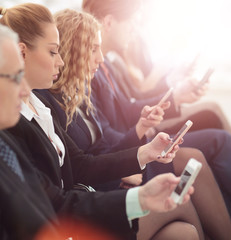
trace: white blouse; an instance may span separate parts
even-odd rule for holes
[[[56,150],[58,154],[60,167],[62,166],[64,162],[65,152],[65,148],[61,140],[57,134],[55,133],[53,121],[51,113],[51,110],[44,105],[35,95],[31,92],[29,99],[30,104],[34,107],[38,115],[33,112],[29,107],[29,106],[22,102],[22,106],[21,113],[28,121],[30,121],[34,118],[36,121],[46,134],[50,140]]]

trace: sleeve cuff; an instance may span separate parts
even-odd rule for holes
[[[144,170],[146,168],[146,164],[145,163],[144,165],[140,164],[138,153],[138,150],[137,153],[137,159],[141,170]]]
[[[136,187],[129,189],[126,196],[126,211],[129,222],[130,221],[134,219],[139,218],[145,216],[149,214],[149,211],[143,211],[141,208],[139,201],[138,191],[140,187]]]

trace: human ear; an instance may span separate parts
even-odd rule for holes
[[[27,47],[25,43],[19,42],[19,45],[18,43],[20,51],[23,58],[24,60],[26,56],[26,53]]]
[[[113,16],[110,14],[107,15],[103,18],[102,23],[104,31],[109,32],[111,30],[115,20]]]

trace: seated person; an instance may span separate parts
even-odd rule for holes
[[[102,226],[122,235],[126,233],[131,234],[128,221],[146,214],[146,210],[154,210],[149,213],[148,218],[144,217],[139,221],[140,237],[142,240],[143,234],[148,233],[143,229],[150,229],[148,238],[168,238],[174,234],[178,239],[182,237],[178,230],[182,222],[176,222],[173,220],[183,219],[183,224],[189,222],[195,226],[201,238],[203,238],[203,233],[195,211],[191,203],[163,216],[160,220],[158,224],[153,224],[157,210],[160,207],[160,211],[175,208],[175,206],[169,198],[166,202],[161,199],[165,205],[165,209],[157,204],[156,208],[149,206],[155,203],[151,197],[153,193],[157,194],[153,189],[156,183],[155,179],[143,187],[129,189],[127,197],[127,191],[119,190],[117,197],[112,200],[102,197],[117,194],[117,192],[111,192],[105,195],[102,193],[89,194],[89,200],[84,200],[88,195],[83,194],[83,198],[78,196],[79,192],[66,192],[68,189],[73,188],[74,183],[81,181],[85,183],[107,181],[111,179],[118,178],[130,173],[140,172],[145,163],[154,159],[166,162],[171,161],[179,147],[177,146],[164,158],[158,158],[158,155],[161,151],[170,141],[167,134],[161,133],[150,143],[140,147],[113,154],[95,157],[90,155],[84,155],[59,126],[58,119],[52,119],[48,108],[44,106],[37,97],[30,92],[30,96],[23,96],[22,112],[24,111],[30,116],[34,113],[30,122],[22,115],[19,123],[14,128],[8,129],[7,133],[14,139],[35,166],[42,172],[46,172],[51,180],[61,189],[63,182],[65,194],[63,197],[69,197],[66,203],[62,204],[62,200],[57,193],[53,191],[51,198],[57,205],[53,206],[59,210],[65,207],[74,214],[78,210],[79,214],[75,217],[95,222],[99,221]],[[30,90],[36,86],[47,87],[51,86],[58,69],[63,63],[58,52],[59,41],[58,32],[50,12],[44,7],[40,5],[27,3],[3,11],[3,16],[0,22],[7,23],[19,31],[20,37],[19,45],[25,64],[25,78],[28,79]],[[107,207],[101,208],[104,204],[108,206],[105,201],[110,202],[110,206],[120,217],[114,216],[113,212],[107,211]],[[169,196],[174,188],[171,186],[163,192]],[[13,22],[12,16],[17,18],[13,25],[9,24]],[[35,35],[34,30],[41,31],[39,35]],[[174,187],[178,181],[173,176]],[[190,214],[185,214],[185,209],[190,209]],[[76,203],[77,200],[85,202],[81,205]],[[105,210],[103,215],[99,215],[103,208]],[[89,205],[83,205],[89,201],[93,202]],[[21,23],[27,19],[27,25]],[[138,207],[133,207],[133,200]],[[117,210],[122,206],[122,213]],[[114,201],[119,205],[112,206]],[[110,221],[107,222],[107,216],[110,216]],[[157,180],[163,182],[161,176]],[[10,14],[16,10],[17,14]],[[33,28],[28,32],[28,27]],[[92,206],[95,211],[90,211]],[[21,30],[27,28],[27,32]],[[68,204],[74,204],[73,208]],[[162,184],[172,185],[165,182]],[[136,160],[138,154],[139,162]],[[159,186],[158,193],[162,185]],[[93,201],[95,197],[98,201]],[[78,208],[75,212],[74,207]],[[174,221],[173,229],[171,226]],[[28,35],[30,40],[28,44]],[[166,221],[166,215],[169,221]],[[21,32],[28,34],[27,36]],[[112,222],[114,222],[114,228]]]
[[[175,209],[176,205],[170,197],[172,191],[180,180],[171,174],[161,175],[154,179],[144,186],[138,188],[135,196],[132,189],[114,192],[102,193],[90,193],[79,191],[69,191],[65,192],[54,186],[48,178],[42,173],[37,170],[31,165],[30,161],[14,140],[4,129],[11,127],[16,124],[20,117],[20,106],[21,100],[29,95],[29,88],[23,77],[24,65],[17,43],[17,35],[7,28],[0,25],[0,129],[0,173],[1,225],[0,238],[3,239],[27,240],[32,239],[40,240],[51,239],[57,240],[66,239],[72,236],[86,237],[86,230],[81,232],[81,225],[87,226],[90,233],[92,230],[92,239],[130,239],[133,233],[129,223],[132,219],[147,213],[148,209],[154,212],[165,212]],[[196,229],[186,223],[175,222],[168,225],[172,227],[185,230],[179,239],[186,239],[190,236],[193,239],[199,239]],[[193,186],[184,198],[184,204],[188,201],[193,191]],[[127,207],[131,204],[133,207],[136,200],[138,205],[137,212],[128,212],[134,209]],[[115,235],[100,231],[96,226],[100,226],[105,229],[114,233]],[[65,229],[67,223],[71,223],[74,231],[70,231],[70,227]],[[162,230],[158,233],[160,238],[165,238],[165,234]],[[6,10],[0,7],[0,13],[5,14]],[[68,220],[66,223],[64,219]]]
[[[158,96],[148,99],[138,100],[134,102],[130,102],[119,89],[117,81],[111,73],[111,63],[105,58],[103,66],[96,72],[92,81],[92,100],[97,112],[104,134],[105,139],[113,145],[117,142],[116,138],[112,138],[112,132],[116,133],[119,132],[126,133],[138,121],[141,111],[145,104],[152,106],[159,102],[162,96]],[[231,143],[231,135],[226,131],[218,129],[204,129],[204,130],[189,132],[184,137],[184,142],[181,146],[196,148],[202,151],[205,156],[207,161],[211,168],[221,189],[231,215],[231,190],[229,186],[231,179],[230,147]],[[83,0],[82,6],[85,11],[90,13],[100,20],[102,24],[102,51],[104,56],[110,51],[115,51],[118,49],[123,49],[127,44],[130,38],[129,32],[132,31],[131,22],[138,6],[131,2],[132,7],[125,10],[120,1],[113,1],[108,2],[104,0],[92,1],[94,0]],[[186,91],[184,96],[179,95],[178,100],[174,99],[174,96],[170,96],[169,100],[171,104],[170,108],[165,111],[165,117],[177,115],[177,110],[175,107],[183,100],[191,101],[198,98],[194,93]],[[109,73],[110,79],[107,75],[105,68],[107,68]],[[101,7],[107,5],[106,11]],[[188,81],[187,84],[192,83]]]
[[[100,48],[101,42],[99,36],[99,27],[97,27],[96,21],[91,17],[75,11],[66,9],[55,14],[56,23],[60,34],[60,53],[65,63],[61,70],[60,76],[53,85],[51,91],[45,90],[38,91],[43,94],[56,111],[62,123],[63,127],[77,144],[79,146],[86,152],[96,154],[97,151],[107,152],[114,151],[114,147],[104,140],[103,136],[96,119],[96,114],[94,117],[90,110],[88,115],[85,107],[80,114],[77,108],[79,103],[72,104],[72,100],[78,100],[86,98],[85,91],[80,87],[88,86],[89,76],[93,77],[96,65],[102,60]],[[206,205],[207,213],[203,212],[203,215],[214,213],[210,211],[207,202],[212,198],[207,196],[214,195],[212,187],[208,189],[205,182],[208,182],[209,185],[215,186],[216,184],[209,184],[213,177],[207,163],[198,151],[194,149],[180,149],[177,154],[173,162],[176,173],[180,173],[188,158],[193,156],[203,162],[204,167],[200,175],[200,179],[196,188],[196,192],[199,193],[198,198],[199,201],[194,201],[195,206],[199,205],[204,206]],[[74,119],[68,126],[67,119],[72,119],[65,116],[65,112],[74,112]],[[81,66],[82,59],[89,59],[89,69],[84,70],[82,64]],[[154,171],[157,175],[159,171],[169,171],[163,166],[159,166],[155,165]],[[73,92],[72,90],[76,83],[75,79],[78,79],[77,86],[78,92]],[[88,126],[81,117],[84,113],[84,118],[91,123],[89,129]],[[85,78],[78,74],[83,72],[84,72],[88,81],[85,82]],[[117,147],[123,148],[125,144],[117,143]],[[65,103],[66,96],[72,96],[70,100]],[[95,134],[96,138],[92,146],[93,137],[90,136]],[[74,38],[80,39],[78,42],[70,41]],[[82,35],[87,36],[88,34],[92,37],[85,38],[81,38]],[[148,163],[146,171],[151,171]],[[132,144],[133,139],[131,138],[128,144]],[[218,206],[215,199],[214,206]],[[211,215],[208,219],[215,219]],[[72,44],[61,44],[68,42]],[[77,51],[77,47],[82,46]],[[214,221],[214,226],[218,223]],[[66,52],[70,53],[70,57]],[[204,185],[200,183],[204,181]],[[80,84],[83,82],[87,84]],[[204,204],[201,203],[205,200]],[[120,140],[118,137],[118,143]],[[209,229],[212,227],[206,227]],[[70,19],[75,19],[71,21]]]
[[[179,105],[180,115],[176,116],[163,121],[158,127],[158,131],[165,131],[171,134],[176,133],[182,124],[188,119],[190,119],[195,123],[189,131],[192,131],[210,128],[222,129],[226,130],[231,133],[231,128],[227,118],[221,108],[216,102],[210,101],[201,102],[199,98],[198,101],[194,103],[185,104],[183,103]],[[125,64],[127,64],[118,53],[114,52],[109,52],[105,57],[111,62],[111,70],[112,74],[117,81],[120,91],[129,99],[142,99],[149,98],[153,96],[162,92],[166,92],[169,88],[169,86],[166,81],[167,77],[161,79],[156,85],[154,89],[152,89],[145,93],[139,92],[139,89],[137,89],[137,93],[129,93],[130,89],[134,88],[133,79],[130,75],[128,71],[129,67]],[[134,56],[131,58],[134,59]]]

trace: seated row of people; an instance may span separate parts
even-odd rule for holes
[[[29,90],[23,85],[19,98],[23,99],[20,121],[14,126],[3,133],[18,145],[23,153],[21,166],[24,173],[24,161],[31,167],[31,163],[43,177],[36,180],[36,184],[43,188],[53,211],[57,213],[61,212],[65,215],[70,214],[71,218],[98,221],[104,227],[122,235],[127,239],[132,236],[129,226],[129,220],[148,214],[144,210],[152,210],[149,214],[139,220],[138,239],[187,239],[185,235],[179,234],[178,228],[185,228],[185,234],[192,239],[203,239],[205,234],[215,239],[228,239],[230,220],[220,190],[202,153],[195,149],[189,148],[183,148],[178,151],[178,145],[164,159],[159,155],[170,140],[167,134],[160,133],[151,141],[143,146],[146,141],[144,134],[149,127],[157,125],[163,118],[165,108],[169,107],[169,102],[161,106],[156,106],[150,107],[146,107],[139,113],[142,107],[138,108],[136,113],[138,117],[136,126],[128,131],[120,131],[110,126],[110,122],[98,106],[100,99],[95,97],[96,93],[93,88],[93,96],[91,100],[91,79],[96,75],[93,83],[98,81],[96,70],[103,59],[101,52],[100,26],[95,18],[88,14],[68,9],[55,14],[55,22],[48,9],[40,5],[34,4],[24,4],[5,10],[0,8],[3,16],[0,21],[18,33],[20,50],[25,66],[25,77],[29,86]],[[156,208],[148,205],[143,206],[141,193],[158,183],[158,177],[141,187],[104,193],[83,193],[78,190],[71,191],[80,183],[92,185],[99,189],[113,190],[129,186],[140,185],[142,176],[144,183],[157,174],[167,172],[173,172],[179,175],[190,157],[194,157],[203,163],[203,168],[195,185],[196,191],[190,203],[180,206],[172,212],[160,214],[155,212],[164,210],[160,207]],[[212,161],[216,160],[213,153],[225,155],[225,149],[211,143],[227,144],[229,139],[225,132],[218,131],[218,138],[214,137],[207,145],[214,149],[206,154]],[[161,200],[166,199],[170,192],[168,188],[159,190],[166,194]],[[168,208],[176,208],[172,201],[167,199]],[[118,219],[114,211],[108,210],[114,205],[118,211]],[[40,221],[40,226],[36,225],[33,234],[42,226]],[[118,150],[124,150],[119,152],[101,155],[98,154],[113,152]],[[106,204],[107,211],[102,210],[102,204]],[[137,201],[134,209],[131,199]],[[124,178],[135,173],[140,174],[128,178]],[[159,176],[166,181],[168,175]],[[116,119],[121,121],[119,110]],[[50,178],[51,182],[47,183],[47,179],[44,174]],[[190,139],[193,143],[198,135]],[[102,83],[101,92],[106,87]],[[41,89],[33,93],[31,89]],[[17,122],[2,127],[10,127]],[[22,24],[26,17],[27,25]],[[57,194],[57,198],[48,191]],[[123,201],[123,208],[118,207]],[[49,221],[44,216],[44,223]],[[194,225],[195,229],[190,228],[190,224]],[[122,222],[121,215],[122,211],[124,217]],[[122,201],[117,200],[123,195]],[[173,180],[175,186],[178,180]],[[108,104],[112,104],[108,97]],[[227,192],[224,187],[223,194]],[[21,234],[29,234],[27,231]],[[107,205],[106,200],[111,202]],[[51,90],[40,90],[50,88]],[[177,220],[182,219],[183,223]],[[219,216],[219,221],[215,218]],[[44,181],[47,185],[43,186]],[[155,192],[150,194],[159,194]],[[146,169],[145,173],[141,172]]]

